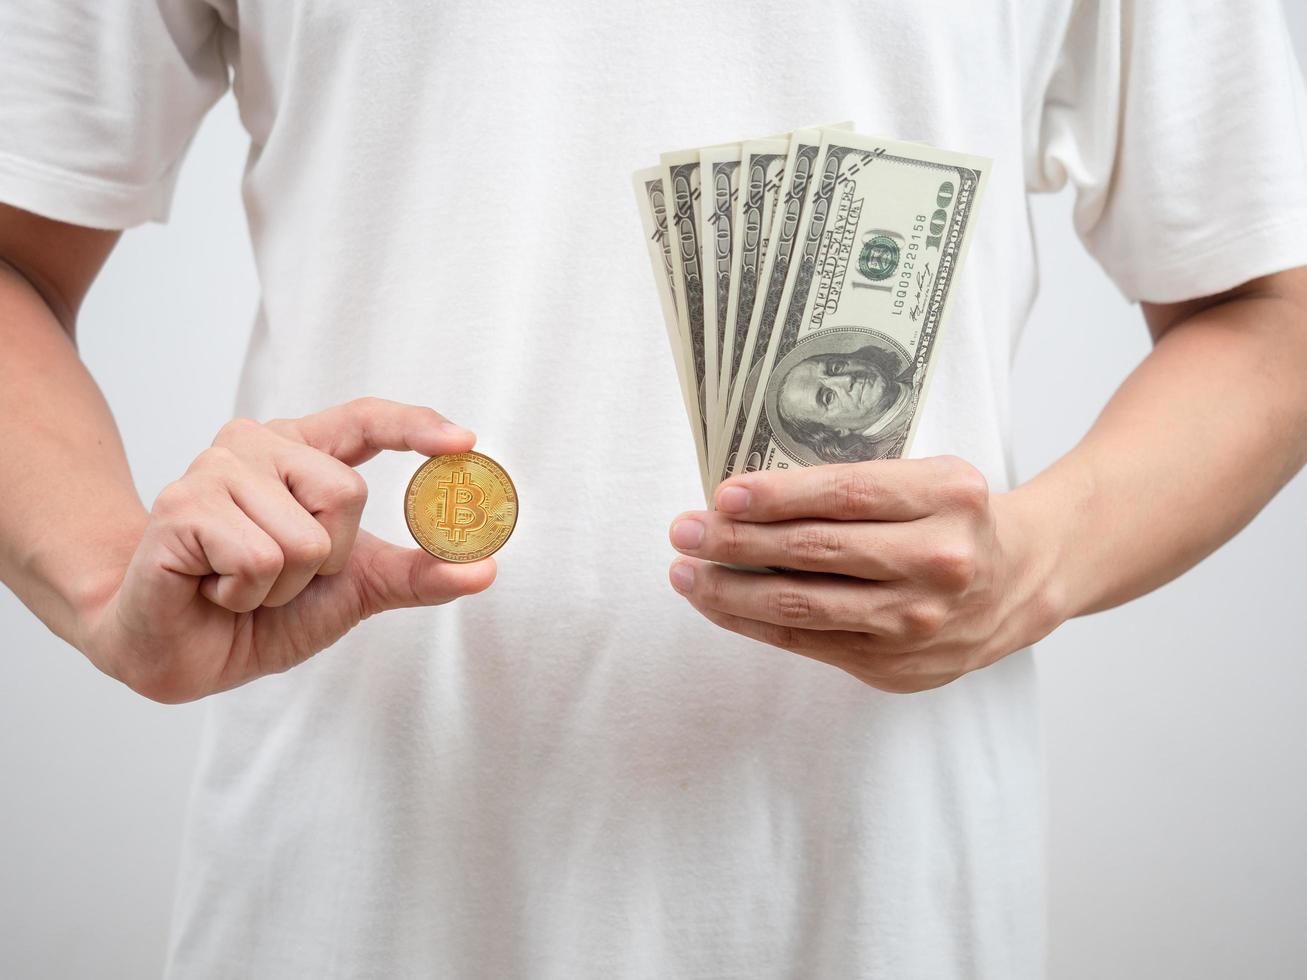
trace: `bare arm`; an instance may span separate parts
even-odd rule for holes
[[[1113,396],[1090,431],[1072,451],[1035,478],[1009,493],[992,494],[975,468],[958,459],[890,460],[751,474],[725,481],[716,494],[717,511],[682,514],[671,530],[672,543],[687,556],[673,564],[671,581],[712,623],[841,668],[874,686],[899,693],[935,688],[1042,638],[1064,620],[1122,603],[1173,579],[1235,535],[1307,461],[1307,268],[1258,279],[1221,296],[1144,309],[1156,346]],[[825,575],[758,575],[712,563],[791,568]]]
[[[97,385],[78,357],[74,341],[75,319],[82,300],[119,237],[117,232],[89,229],[49,220],[0,204],[0,374],[0,500],[0,578],[62,638],[76,643],[76,608],[97,599],[126,565],[148,517],[135,490],[115,421]]]
[[[118,235],[63,224],[0,205],[0,501],[0,578],[55,632],[81,650],[96,667],[156,701],[184,702],[290,668],[329,645],[367,616],[398,607],[441,603],[488,587],[496,571],[491,559],[459,566],[438,561],[419,549],[396,547],[358,529],[368,488],[353,467],[384,450],[412,450],[429,455],[468,450],[476,438],[429,408],[364,398],[299,419],[233,420],[147,511],[137,495],[113,417],[98,387],[77,356],[73,338],[77,308]]]
[[[1232,537],[1307,463],[1307,269],[1297,269],[1256,280],[1226,294],[1186,303],[1143,306],[1156,347],[1123,383],[1077,448],[1012,494],[1011,505],[1026,512],[1044,540],[1056,546],[1046,554],[1048,598],[1063,619],[1108,608],[1148,592],[1180,575]]]

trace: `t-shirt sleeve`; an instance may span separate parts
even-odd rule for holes
[[[1028,130],[1027,188],[1051,192],[1071,183],[1076,193],[1074,220],[1080,238],[1129,300],[1172,302],[1219,293],[1257,277],[1307,263],[1307,96],[1278,0],[1079,0],[1071,14],[1062,48]]]
[[[228,87],[228,70],[222,51],[221,23],[212,7],[197,0],[18,0],[0,6],[0,202],[70,223],[103,228],[123,228],[150,220],[166,221],[179,166],[202,117]]]

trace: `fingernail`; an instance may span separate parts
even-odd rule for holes
[[[447,435],[458,438],[463,438],[470,437],[474,434],[469,430],[459,426],[452,422],[446,421],[440,425],[441,430]]]
[[[729,486],[721,489],[717,496],[717,505],[719,510],[729,513],[740,513],[746,510],[749,504],[750,493],[748,489],[738,486]]]
[[[670,578],[673,586],[680,594],[687,595],[693,590],[695,574],[693,566],[688,562],[677,562],[672,565],[670,572]]]
[[[702,543],[705,531],[704,525],[700,521],[693,519],[682,519],[673,524],[670,534],[671,543],[678,549],[697,549]]]

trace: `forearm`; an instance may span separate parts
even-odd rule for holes
[[[1028,546],[1042,555],[1036,577],[1042,584],[1044,603],[1063,619],[1109,608],[1151,591],[1189,569],[1239,531],[1307,461],[1307,329],[1302,306],[1276,293],[1249,293],[1199,312],[1166,331],[1150,354],[1116,392],[1088,434],[1072,452],[1003,499],[1001,508],[1019,516]]]
[[[76,644],[77,612],[111,589],[115,576],[124,568],[146,522],[146,513],[137,495],[114,419],[99,389],[80,360],[72,340],[48,304],[26,278],[0,262],[0,417],[0,500],[0,579],[57,634]]]

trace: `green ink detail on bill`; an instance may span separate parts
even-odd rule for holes
[[[873,281],[882,281],[893,275],[899,263],[900,251],[898,244],[891,237],[877,236],[864,244],[858,259],[858,268],[863,276]]]

